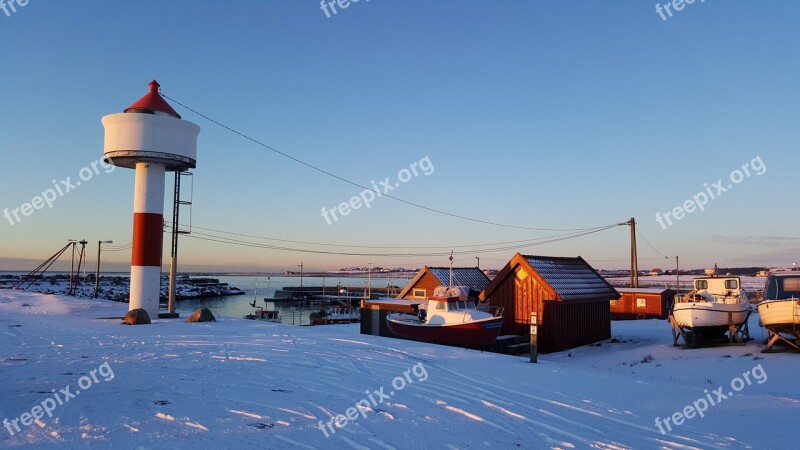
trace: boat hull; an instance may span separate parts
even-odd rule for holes
[[[692,329],[713,328],[727,328],[730,324],[739,325],[745,321],[750,307],[749,303],[743,303],[727,304],[711,302],[687,302],[685,303],[676,303],[673,310],[673,316],[675,320],[680,326]]]
[[[402,314],[392,314],[387,317],[387,326],[392,333],[398,336],[413,340],[453,346],[468,347],[488,347],[493,345],[499,333],[502,323],[502,317],[495,317],[463,323],[453,324],[432,325],[420,323],[416,317]]]
[[[800,328],[800,299],[784,299],[782,300],[769,300],[761,302],[758,306],[758,310],[761,322],[765,327],[769,327],[781,331],[790,331],[797,332]]]

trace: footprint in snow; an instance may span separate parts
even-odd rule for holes
[[[172,402],[163,400],[159,400],[157,401],[153,401],[154,404],[159,405],[167,405],[172,404],[170,403]]]
[[[252,423],[248,424],[250,426],[259,429],[273,428],[276,425],[272,424],[268,424],[257,422],[256,423]]]

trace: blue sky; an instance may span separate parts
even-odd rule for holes
[[[636,217],[640,232],[657,251],[639,239],[640,267],[673,266],[660,256],[678,254],[686,267],[765,265],[788,265],[800,259],[797,199],[800,86],[800,3],[792,1],[696,1],[664,22],[649,1],[504,2],[363,0],[327,18],[317,1],[161,2],[30,2],[9,16],[0,11],[2,86],[0,90],[0,209],[16,209],[67,176],[77,179],[80,170],[103,155],[102,115],[120,112],[147,92],[147,82],[157,78],[164,94],[279,150],[363,185],[389,177],[427,156],[436,170],[403,183],[392,194],[409,201],[476,219],[537,228],[573,229],[607,225]],[[256,145],[173,103],[183,118],[201,126],[191,222],[196,226],[257,236],[326,243],[408,247],[458,246],[539,238],[556,232],[513,229],[459,220],[382,198],[328,225],[320,213],[357,195],[360,189],[314,171]],[[35,267],[19,259],[43,260],[72,237],[130,243],[133,203],[133,170],[119,168],[100,174],[13,225],[4,217],[0,223],[1,269]],[[185,269],[286,270],[303,261],[307,267],[446,265],[445,256],[394,257],[325,255],[250,248],[187,238],[181,240],[181,261]],[[598,268],[627,268],[629,229],[620,227],[580,238],[517,250],[525,253],[585,257]],[[664,229],[655,220],[706,188],[758,156],[766,171],[746,178],[719,197]],[[455,263],[500,268],[515,250],[459,255]],[[125,251],[103,254],[112,267],[124,267],[130,255]]]

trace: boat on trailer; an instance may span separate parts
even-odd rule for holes
[[[469,287],[463,286],[446,287],[440,286],[434,290],[434,296],[420,306],[418,315],[395,313],[387,315],[386,322],[389,329],[394,335],[413,340],[462,347],[483,348],[493,346],[503,322],[502,309],[489,312],[478,310],[472,300],[468,299]]]
[[[695,346],[722,337],[727,333],[730,342],[736,341],[740,342],[750,339],[747,321],[752,310],[746,292],[742,289],[740,277],[732,276],[709,276],[694,278],[693,283],[693,290],[683,295],[677,295],[670,316],[670,322],[673,327],[673,338],[676,345],[678,334],[683,337],[686,345]]]
[[[800,272],[781,272],[769,274],[765,284],[763,300],[758,304],[758,311],[761,325],[767,329],[767,343],[764,351],[771,351],[773,346],[777,343],[782,343],[796,350],[800,350]]]

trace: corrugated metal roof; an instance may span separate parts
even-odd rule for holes
[[[453,274],[453,286],[467,286],[474,290],[479,292],[484,290],[489,283],[489,280],[483,272],[477,267],[467,268],[462,267],[458,268],[454,267],[452,270]],[[432,274],[445,286],[449,285],[450,273],[450,267],[428,267]]]
[[[579,257],[555,257],[522,255],[525,259],[556,292],[564,301],[583,300],[616,299],[620,297],[617,291],[584,260]]]

